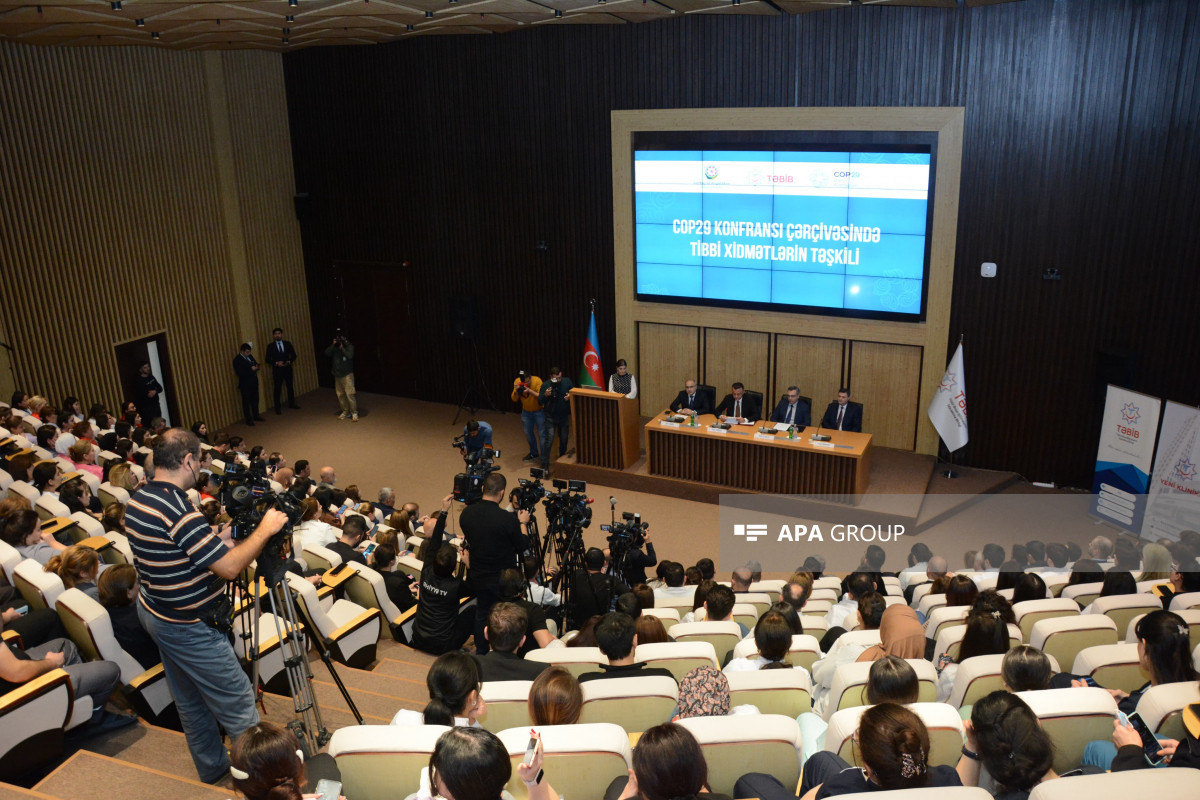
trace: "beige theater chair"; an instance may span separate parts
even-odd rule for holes
[[[1089,800],[1128,800],[1135,797],[1148,797],[1157,800],[1196,800],[1196,788],[1200,783],[1200,770],[1188,768],[1170,768],[1166,769],[1140,769],[1121,772],[1076,776],[1063,780],[1051,780],[1036,785],[1029,796],[1029,800],[1078,800],[1083,797]],[[881,800],[882,794],[872,793],[873,800]]]
[[[1196,680],[1158,685],[1150,688],[1140,698],[1136,710],[1150,729],[1159,737],[1172,738],[1182,741],[1186,738],[1182,717],[1182,710],[1188,705],[1200,702],[1200,689]]]
[[[379,610],[394,639],[401,641],[400,628],[404,621],[402,613],[392,602],[387,592],[383,577],[374,569],[352,562],[348,562],[344,565],[353,572],[340,583],[347,599],[365,608],[374,608]]]
[[[925,628],[926,639],[932,639],[936,641],[942,629],[963,624],[970,610],[970,606],[943,606],[932,610],[926,619]]]
[[[834,588],[816,588],[815,584],[807,599],[811,601],[815,600],[820,601],[828,601],[831,605],[837,603],[839,599],[839,590]]]
[[[9,781],[56,760],[62,755],[65,731],[91,720],[92,702],[90,696],[75,697],[68,674],[62,669],[54,669],[0,696],[0,780]]]
[[[1136,594],[1132,595],[1120,595],[1105,597],[1099,597],[1090,605],[1090,614],[1101,614],[1111,619],[1116,625],[1118,631],[1122,632],[1126,631],[1131,620],[1162,608],[1161,603],[1156,596],[1148,594]]]
[[[1170,611],[1177,612],[1187,609],[1200,609],[1200,592],[1192,592],[1178,594],[1172,597],[1169,607]]]
[[[78,589],[65,590],[58,598],[56,609],[61,622],[86,661],[106,660],[117,664],[120,670],[123,693],[140,716],[152,721],[156,725],[180,729],[179,720],[162,665],[158,664],[146,669],[122,648],[115,636],[108,612],[102,605]]]
[[[678,609],[656,608],[642,609],[642,615],[647,616],[653,616],[659,619],[669,636],[673,627],[680,623],[680,614]]]
[[[1029,641],[1032,634],[1033,626],[1042,619],[1079,616],[1080,612],[1079,606],[1072,600],[1066,599],[1041,599],[1018,603],[1013,606],[1013,611],[1024,641]]]
[[[964,729],[957,707],[943,703],[927,703],[919,702],[904,706],[919,716],[927,727],[930,738],[930,752],[928,762],[930,766],[940,765],[955,766],[959,761],[964,740]],[[857,755],[852,737],[867,706],[860,706],[837,711],[830,720],[825,739],[825,750],[835,753],[854,766],[863,766]]]
[[[763,714],[777,714],[793,718],[812,710],[811,693],[811,679],[805,670],[774,669],[766,670],[732,672],[726,675],[730,690],[730,706],[753,705]]]
[[[1103,587],[1103,581],[1073,585],[1065,587],[1061,593],[1060,597],[1073,600],[1079,605],[1080,609],[1085,608],[1098,598]]]
[[[974,705],[979,699],[994,691],[1003,689],[1002,667],[1004,654],[996,654],[969,658],[961,663],[955,676],[954,687],[948,700],[949,704],[960,709]],[[1052,657],[1048,657],[1050,661],[1052,673],[1061,672],[1059,665]]]
[[[749,604],[755,606],[756,619],[766,612],[773,602],[768,594],[759,592],[751,592],[747,593],[739,593],[735,594],[735,602],[738,604]]]
[[[828,624],[822,616],[801,614],[800,619],[804,634],[813,636],[819,640],[824,637],[828,630]]]
[[[768,595],[772,604],[779,601],[784,586],[787,582],[782,579],[769,579],[753,582],[750,586],[750,592],[757,593],[764,593]]]
[[[918,613],[924,616],[927,620],[932,612],[937,609],[946,607],[947,601],[947,596],[943,593],[931,594],[927,593],[916,602],[916,609]]]
[[[797,634],[792,636],[792,642],[786,659],[789,664],[802,667],[811,674],[812,665],[822,656],[817,639],[811,635],[803,634]],[[747,638],[738,643],[733,652],[733,658],[753,658],[759,655],[758,648],[753,638]]]
[[[317,545],[306,545],[299,555],[309,570],[318,570],[322,572],[326,572],[342,564],[342,557],[335,552],[325,547]]]
[[[1117,627],[1110,618],[1100,615],[1078,615],[1071,617],[1059,617],[1040,620],[1033,626],[1029,642],[1034,647],[1052,656],[1061,664],[1073,664],[1079,652],[1088,647],[1117,643]]]
[[[375,660],[377,643],[382,625],[379,609],[366,609],[350,601],[341,599],[334,601],[328,611],[322,606],[315,587],[301,576],[287,572],[286,577],[288,585],[296,595],[296,606],[306,619],[312,631],[331,645],[331,654],[334,659],[355,668],[364,668]]]
[[[733,621],[745,626],[747,630],[752,632],[757,622],[758,618],[755,607],[751,604],[741,603],[735,603],[732,614]]]
[[[1085,648],[1077,654],[1071,670],[1072,674],[1091,677],[1101,686],[1107,689],[1117,689],[1130,693],[1142,687],[1150,678],[1142,671],[1139,662],[1137,643],[1118,643],[1109,645],[1102,645]]]
[[[31,506],[36,508],[36,504],[41,494],[34,486],[23,480],[13,480],[8,487],[8,493],[10,496],[15,495],[19,495],[28,500]]]
[[[24,559],[14,570],[14,586],[32,610],[38,610],[46,608],[54,609],[57,598],[66,589],[58,574],[45,572],[43,566],[32,559]]]
[[[678,702],[678,685],[674,679],[663,676],[641,676],[617,679],[588,681],[582,684],[583,705],[579,723],[610,723],[621,726],[627,733],[639,733],[664,722],[669,722]]]
[[[599,665],[608,663],[607,657],[602,653],[598,647],[556,647],[554,648],[542,648],[529,651],[524,658],[528,660],[560,666],[567,670],[577,678],[584,673],[599,671]]]
[[[1191,609],[1183,609],[1173,612],[1182,618],[1189,628],[1190,645],[1193,649],[1200,645],[1200,607]],[[1136,628],[1137,624],[1144,615],[1138,615],[1130,620],[1126,629],[1125,642],[1137,643]]]
[[[6,542],[0,541],[0,566],[3,570],[4,576],[9,585],[13,585],[14,580],[13,575],[15,569],[24,559],[17,550]]]
[[[833,605],[832,601],[820,599],[811,599],[810,597],[802,608],[802,614],[819,618],[823,618],[831,609]]]
[[[113,503],[118,503],[124,506],[128,504],[129,498],[129,493],[123,488],[115,486],[108,482],[104,482],[100,484],[98,491],[98,497],[105,508]]]
[[[397,726],[391,725],[352,725],[335,730],[328,746],[328,753],[335,759],[342,781],[342,795],[357,800],[393,800],[417,789],[420,771],[427,767],[438,738],[450,728],[446,726],[428,725]],[[398,776],[404,776],[402,781],[398,781]]]
[[[543,769],[561,798],[590,798],[601,796],[608,785],[617,777],[627,775],[633,761],[628,734],[619,726],[606,723],[577,724],[572,725],[538,726],[543,746]],[[502,731],[498,736],[507,749],[513,764],[512,776],[505,789],[517,800],[526,800],[528,793],[515,768],[523,760],[529,739],[530,725],[526,725]]]
[[[714,793],[733,795],[733,787],[739,777],[750,770],[775,776],[786,787],[795,787],[799,778],[799,752],[801,741],[799,727],[794,718],[773,714],[718,717],[697,717],[679,720],[678,724],[691,732],[699,742],[708,767],[708,785]]]
[[[688,612],[692,611],[695,599],[691,596],[679,596],[665,597],[655,596],[655,608],[669,608],[678,609],[681,617]]]
[[[828,703],[825,707],[824,718],[828,721],[837,710],[865,705],[865,691],[872,662],[852,662],[838,667],[835,672]],[[915,669],[919,683],[918,702],[935,703],[937,696],[938,676],[933,664],[923,659],[904,659]]]
[[[719,669],[720,665],[715,650],[711,644],[706,642],[668,642],[649,644],[638,646],[635,651],[635,661],[646,663],[652,667],[669,669],[678,681],[694,668],[704,665],[710,665]]]
[[[1085,687],[1081,688],[1051,689],[1017,693],[1031,708],[1054,744],[1053,768],[1058,774],[1080,766],[1084,749],[1089,742],[1096,740],[1111,740],[1117,709],[1115,700],[1105,689]]]
[[[741,630],[737,623],[732,621],[722,622],[706,622],[681,623],[673,627],[671,637],[677,642],[706,642],[712,646],[718,658],[722,659],[735,648],[742,639]]]
[[[43,494],[39,496],[34,504],[34,509],[43,523],[59,518],[69,518],[71,513],[68,507],[54,496]]]
[[[396,563],[396,570],[404,572],[415,580],[419,582],[422,569],[424,565],[415,555],[398,556]]]
[[[835,594],[835,600],[840,596],[841,588],[841,579],[833,576],[829,576],[816,579],[813,584],[814,591],[820,589],[831,589]]]
[[[483,682],[481,690],[481,694],[486,703],[486,713],[478,719],[480,726],[494,733],[531,724],[528,701],[533,681],[528,680]]]

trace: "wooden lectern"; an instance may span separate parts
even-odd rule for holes
[[[575,432],[576,460],[579,464],[619,470],[627,469],[640,458],[639,433],[641,422],[637,401],[620,394],[599,389],[574,387],[569,394]]]

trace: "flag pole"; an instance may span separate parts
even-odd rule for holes
[[[949,479],[955,479],[960,476],[954,470],[954,451],[948,449],[948,466],[943,475]],[[960,339],[958,344],[961,348],[964,338],[964,334],[960,332]]]

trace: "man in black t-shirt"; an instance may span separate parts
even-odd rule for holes
[[[601,573],[605,563],[604,552],[597,548],[591,548],[584,554],[584,570],[575,572],[571,577],[568,614],[570,628],[577,630],[592,616],[609,612],[616,598],[629,591],[629,587],[617,577]]]
[[[608,660],[609,664],[601,664],[598,672],[583,673],[578,679],[580,683],[598,680],[628,677],[665,676],[675,680],[673,673],[664,668],[649,667],[643,662],[636,662],[636,623],[629,615],[619,612],[610,612],[604,616],[596,626],[595,633],[598,647]]]
[[[524,631],[524,641],[517,649],[517,654],[523,657],[529,651],[548,646],[554,638],[548,629],[546,616],[543,607],[529,599],[529,585],[525,580],[522,572],[515,569],[507,569],[501,572],[499,582],[499,595],[501,602],[513,603],[521,607],[525,613],[526,625]]]
[[[499,598],[499,575],[502,570],[520,566],[520,558],[527,546],[527,525],[530,515],[528,510],[521,510],[514,514],[503,510],[499,504],[505,493],[506,477],[498,472],[493,472],[485,478],[482,489],[482,499],[466,508],[461,514],[460,523],[470,554],[470,579],[477,602],[476,610],[475,637],[476,653],[483,655],[489,650],[483,631],[490,608]]]
[[[472,615],[459,613],[460,599],[468,594],[466,583],[454,576],[457,565],[457,553],[452,545],[443,542],[449,506],[453,500],[453,495],[447,495],[442,501],[442,510],[438,515],[435,527],[431,535],[421,576],[418,603],[412,631],[412,646],[429,654],[438,655],[460,649],[470,634],[472,625]]]
[[[342,534],[339,540],[329,544],[327,549],[341,556],[343,562],[355,562],[367,567],[366,560],[357,548],[367,536],[367,524],[365,518],[358,514],[347,514],[342,529]]]

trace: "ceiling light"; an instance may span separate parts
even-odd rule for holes
[[[407,24],[406,26],[406,30],[410,32],[414,30],[414,25],[412,24]]]
[[[298,7],[298,0],[288,0],[288,5],[293,8]]]
[[[140,28],[145,26],[145,20],[140,18],[135,20],[136,27]]]
[[[289,23],[294,21],[294,16],[292,15],[286,15],[285,18],[285,22],[289,22]]]
[[[290,43],[288,38],[284,37],[282,40],[283,45],[289,45]]]
[[[554,14],[555,18],[560,18],[564,15],[561,9],[555,9]]]
[[[113,11],[122,11],[122,4],[121,0],[116,0],[113,2],[111,2],[110,6]]]
[[[160,39],[160,36],[158,32],[152,32],[151,37],[152,35],[152,40],[156,41]]]
[[[428,18],[433,18],[434,16],[434,12],[432,11],[426,11],[425,13],[425,17]]]

